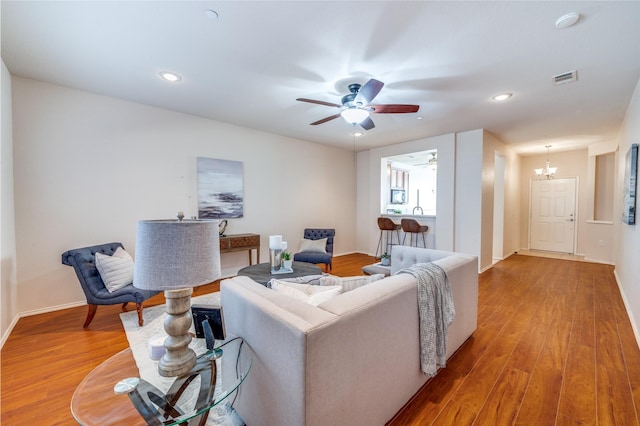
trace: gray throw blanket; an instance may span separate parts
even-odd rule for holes
[[[432,377],[436,375],[438,368],[446,367],[447,335],[447,329],[455,317],[455,310],[450,283],[444,270],[438,265],[431,263],[418,263],[408,268],[402,269],[397,273],[407,273],[417,278],[419,318],[421,369],[425,375]]]

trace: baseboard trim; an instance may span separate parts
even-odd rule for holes
[[[598,260],[599,259],[594,259],[585,257],[584,260],[584,261],[594,263],[604,264],[609,265],[615,266],[615,264],[614,262]]]
[[[493,264],[491,264],[483,268],[479,271],[479,275],[480,274],[490,269],[495,265]]]
[[[616,270],[614,270],[614,276],[618,285],[619,290],[629,318],[639,349],[640,347],[640,330],[638,330],[637,324],[632,311],[631,311],[629,303],[618,275]]]
[[[14,317],[6,332],[4,333],[0,342],[0,349],[1,349],[9,337],[16,325],[20,318],[25,317],[67,309],[82,306],[86,306],[86,302],[74,302],[66,304],[53,306],[35,310],[25,311],[20,313]]]
[[[76,302],[48,307],[34,310],[26,311],[20,313],[20,317],[26,317],[40,314],[45,313],[53,312],[65,309],[73,308],[81,306],[87,306],[86,300],[85,302]]]
[[[5,343],[8,339],[10,335],[17,323],[20,318],[20,316],[18,313],[13,319],[9,325],[6,331],[3,335],[1,340],[0,341],[0,349],[3,347]]]

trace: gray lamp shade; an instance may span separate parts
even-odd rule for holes
[[[168,290],[194,287],[210,283],[221,275],[220,266],[219,233],[217,220],[187,220],[183,221],[169,220],[138,221],[137,228],[133,285],[138,288],[152,290]]]

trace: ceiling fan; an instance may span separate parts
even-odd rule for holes
[[[375,79],[371,79],[362,86],[356,83],[348,85],[350,93],[341,98],[342,105],[323,101],[304,98],[297,98],[297,101],[305,102],[339,108],[340,112],[312,123],[310,125],[318,125],[332,120],[341,116],[348,122],[354,125],[359,124],[363,129],[368,130],[374,129],[375,125],[369,116],[372,113],[413,113],[418,111],[420,105],[394,104],[386,104],[372,105],[370,104],[380,91],[384,85],[384,83]]]

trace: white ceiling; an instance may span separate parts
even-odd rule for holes
[[[421,110],[414,114],[372,114],[376,127],[355,141],[359,150],[458,131],[485,128],[506,143],[518,145],[520,152],[543,154],[548,143],[555,150],[565,150],[615,138],[640,75],[640,2],[525,1],[493,2],[307,1],[2,1],[2,58],[12,75],[23,76],[323,144],[353,149],[353,127],[340,118],[315,127],[308,124],[339,111],[335,108],[295,101],[298,96],[336,103],[348,92],[347,84],[375,78],[386,84],[374,102],[418,104]],[[567,29],[555,29],[555,20],[570,11],[583,15],[577,25]],[[555,87],[552,82],[553,75],[578,70],[577,83]],[[165,83],[158,74],[167,69],[183,76],[179,83]],[[489,99],[500,92],[513,92],[511,100],[499,104]],[[220,17],[211,20],[203,11],[214,10]]]

